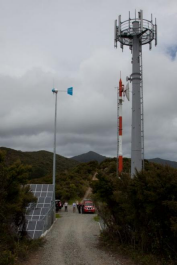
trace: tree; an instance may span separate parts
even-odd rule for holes
[[[6,166],[5,157],[5,153],[0,152],[0,202],[1,200],[0,207],[0,260],[4,259],[4,255],[10,257],[12,258],[14,251],[16,243],[19,239],[21,235],[19,233],[19,229],[20,227],[24,228],[25,224],[25,218],[26,208],[30,202],[36,201],[32,193],[31,193],[27,184],[28,177],[28,173],[30,169],[30,167],[22,165],[20,161],[15,162],[12,166]]]

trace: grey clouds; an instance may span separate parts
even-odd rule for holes
[[[1,1],[0,20],[0,110],[1,127],[0,132],[0,146],[26,151],[41,150],[53,151],[54,103],[54,97],[51,91],[52,87],[63,90],[70,86],[74,86],[74,93],[72,97],[64,93],[58,93],[57,142],[57,153],[67,157],[74,156],[92,150],[106,156],[116,156],[117,121],[116,90],[119,80],[121,70],[123,83],[126,84],[125,77],[131,74],[131,53],[127,46],[122,54],[120,47],[116,50],[113,45],[114,31],[114,21],[120,13],[123,20],[127,20],[129,10],[133,16],[135,10],[143,9],[145,18],[150,19],[151,13],[157,18],[158,30],[158,46],[150,51],[144,45],[143,50],[144,90],[145,134],[145,158],[159,157],[177,161],[177,107],[176,100],[177,96],[176,81],[177,64],[176,53],[177,34],[176,32],[177,4],[175,0],[165,1],[131,1],[81,0],[68,1],[54,0],[24,1],[20,0],[14,1]],[[131,139],[131,102],[124,101],[123,108],[123,154],[130,157]]]

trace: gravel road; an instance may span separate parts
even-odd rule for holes
[[[119,261],[114,257],[110,255],[102,250],[98,248],[98,239],[100,231],[99,224],[93,219],[95,215],[91,214],[83,214],[73,213],[70,205],[67,213],[62,210],[60,213],[61,218],[57,219],[52,228],[48,233],[46,237],[47,241],[43,248],[37,256],[37,259],[33,260],[33,265],[112,265],[116,264],[121,265]]]

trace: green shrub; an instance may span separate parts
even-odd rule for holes
[[[25,218],[26,208],[30,202],[36,201],[27,184],[28,176],[29,170],[30,172],[30,167],[22,165],[20,161],[18,161],[9,166],[6,165],[5,160],[5,153],[0,152],[0,208],[0,264],[6,264],[10,265],[15,263],[19,255],[23,256],[26,251],[26,246],[23,242],[23,237],[25,233],[19,234],[19,228],[22,227],[23,228],[25,224]]]
[[[115,174],[109,174],[112,170],[112,164],[110,165],[111,169],[109,172],[109,166],[106,160],[106,166],[107,170],[105,172],[104,163],[101,164],[101,169],[97,175],[98,181],[92,183],[94,198],[99,214],[107,225],[107,230],[109,230],[109,235],[118,239],[120,244],[125,244],[131,246],[135,249],[139,249],[145,253],[149,253],[161,256],[170,259],[177,259],[177,170],[172,168],[153,164],[148,166],[148,170],[143,172],[136,173],[132,180],[128,174],[123,174],[117,178]]]
[[[3,250],[5,251],[0,252],[0,265],[14,265],[16,258],[12,253],[12,252],[8,250]]]

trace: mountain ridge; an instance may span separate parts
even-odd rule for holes
[[[47,173],[52,172],[53,158],[53,153],[48,151],[43,150],[35,151],[25,151],[17,150],[5,147],[0,147],[0,150],[6,151],[7,155],[7,163],[11,163],[17,161],[15,160],[20,159],[22,163],[36,166],[38,168],[43,168],[45,164],[45,168],[47,172]],[[56,154],[56,167],[57,171],[62,171],[68,169],[77,165],[80,163],[86,163],[92,161],[97,161],[100,163],[106,159],[111,158],[99,154],[95,152],[91,151],[89,151],[89,152],[69,158]],[[165,159],[162,159],[157,157],[157,158],[148,159],[144,159],[150,162],[151,162],[163,165],[167,165],[173,167],[173,168],[177,168],[177,162]]]
[[[91,151],[89,151],[89,152],[81,154],[82,155],[78,155],[71,158],[71,159],[81,162],[88,162],[96,160],[97,161],[100,163],[101,162],[110,157],[103,156],[95,152]],[[177,168],[177,162],[175,161],[168,160],[166,159],[157,158],[154,158],[150,159],[144,159],[147,160],[150,162],[157,163],[157,164],[166,165],[170,166],[174,168]]]
[[[46,174],[52,174],[53,170],[53,153],[48,151],[42,150],[39,151],[25,152],[22,151],[4,147],[0,147],[0,151],[5,151],[6,155],[6,161],[7,165],[10,165],[19,160],[24,164],[27,165],[32,165],[33,169],[33,173],[31,173],[37,177],[37,175],[42,176]],[[78,161],[67,158],[64,157],[57,154],[56,155],[56,171],[59,172],[66,170],[67,170],[78,165],[79,163]]]
[[[108,157],[104,156],[103,156],[95,152],[91,151],[88,152],[80,155],[78,155],[71,158],[71,159],[75,160],[79,162],[84,162],[86,163],[91,161],[95,161],[95,160],[99,162],[99,163],[103,161]]]
[[[175,161],[168,160],[159,158],[154,158],[152,159],[146,159],[150,162],[153,162],[158,164],[172,166],[170,167],[177,168],[177,162]]]

